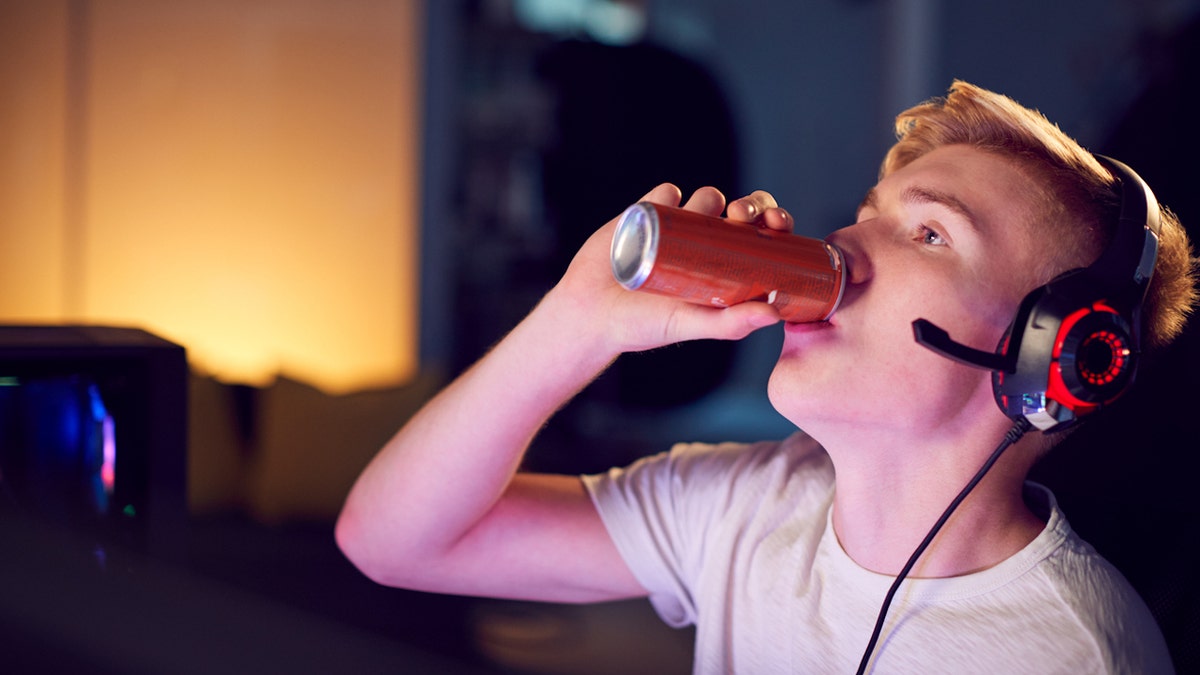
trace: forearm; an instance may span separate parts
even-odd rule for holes
[[[551,292],[533,312],[482,359],[436,397],[405,425],[375,458],[353,488],[338,525],[338,540],[354,562],[373,576],[385,576],[387,567],[421,563],[451,549],[487,515],[510,483],[531,440],[553,413],[604,369],[617,353],[605,345],[602,332],[586,328],[590,318],[568,298]]]

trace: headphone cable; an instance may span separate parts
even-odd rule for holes
[[[1019,440],[1031,427],[1031,423],[1024,417],[1020,417],[1006,433],[1001,442],[974,476],[953,500],[909,558],[887,592],[877,618],[874,629],[857,671],[858,675],[862,675],[865,671],[880,636],[889,607],[900,585],[914,566],[917,561],[952,514],[988,472],[1006,449]]]

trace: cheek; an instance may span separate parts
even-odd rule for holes
[[[1014,263],[1003,268],[993,265],[988,265],[977,271],[975,275],[964,279],[959,283],[960,293],[956,306],[959,319],[967,329],[974,328],[980,335],[992,337],[990,343],[979,347],[995,350],[1003,333],[1008,329],[1022,300],[1033,287],[1033,281],[1020,271],[1027,267],[1029,263],[1022,263],[1013,258]]]
[[[913,317],[927,319],[948,332],[953,340],[977,349],[990,352],[995,351],[1013,319],[1023,294],[1006,287],[1006,283],[993,281],[989,283],[971,278],[957,282],[954,295],[944,302],[929,302],[918,308]],[[907,326],[911,333],[911,319]]]

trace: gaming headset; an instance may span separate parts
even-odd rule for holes
[[[1027,294],[995,354],[976,349],[951,340],[947,332],[923,318],[913,322],[915,341],[955,361],[993,371],[993,391],[1003,413],[1015,420],[1023,418],[1044,432],[1064,429],[1118,398],[1133,381],[1140,353],[1140,310],[1156,261],[1160,228],[1159,205],[1147,184],[1126,164],[1097,154],[1096,158],[1111,170],[1119,184],[1120,204],[1119,219],[1111,241],[1099,258],[1088,267],[1072,270]]]

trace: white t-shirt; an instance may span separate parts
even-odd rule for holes
[[[663,620],[674,626],[696,624],[695,671],[699,673],[854,673],[869,639],[882,602],[894,578],[862,569],[841,548],[830,524],[835,475],[828,455],[815,441],[799,433],[783,441],[753,444],[685,445],[602,475],[583,477],[595,504],[617,546]],[[1049,491],[1030,483],[1026,496],[1048,525],[1024,550],[992,568],[956,578],[906,580],[895,597],[873,658],[871,673],[1170,673],[1172,669],[1165,642],[1147,607],[1121,574],[1072,531]]]

